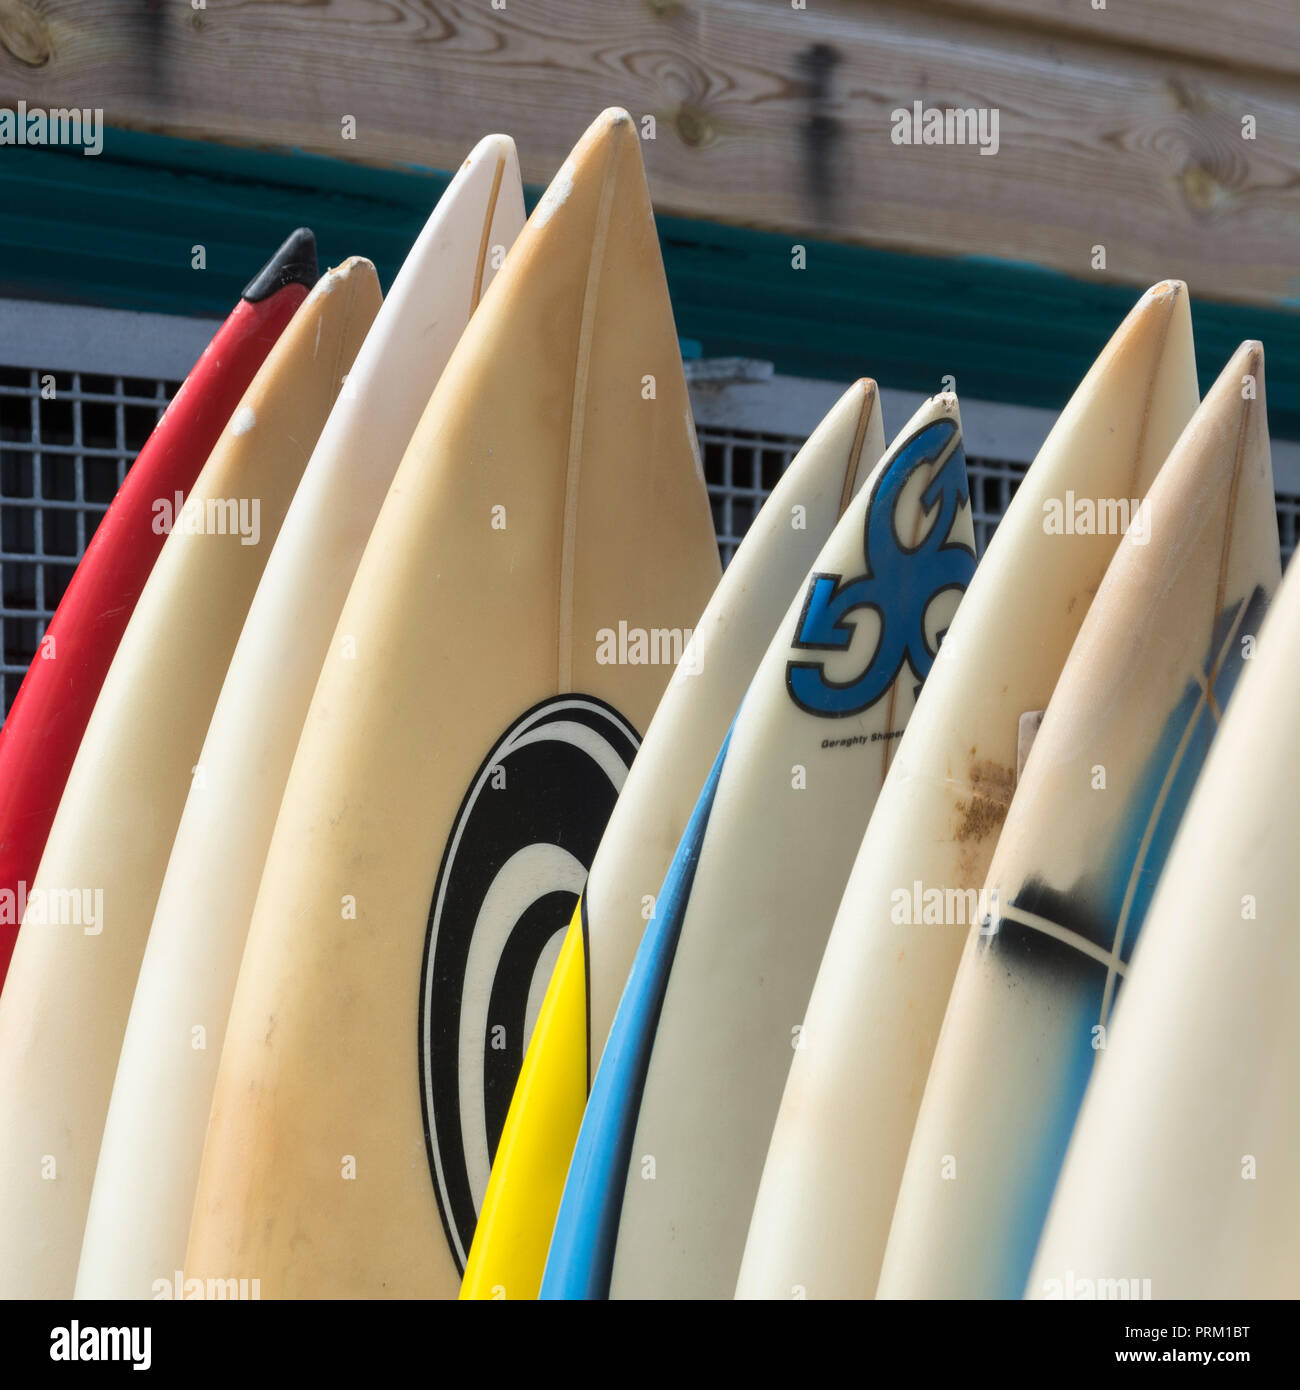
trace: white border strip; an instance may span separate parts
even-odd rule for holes
[[[732,380],[721,384],[698,379],[690,382],[691,403],[697,424],[725,430],[748,430],[799,437],[808,436],[848,386],[815,379],[775,375],[763,380]],[[971,457],[1031,463],[1058,416],[1050,410],[961,396],[959,392],[966,451]],[[1300,442],[1274,440],[1271,447],[1276,491],[1291,496],[1300,495]],[[881,387],[880,396],[889,434],[906,422],[925,400],[922,394]]]
[[[0,298],[0,365],[181,381],[188,373],[219,325],[220,320],[35,301]],[[786,375],[761,376],[760,364],[734,363],[734,375],[723,381],[708,381],[711,359],[686,363],[692,406],[697,424],[730,430],[748,430],[807,438],[848,385]],[[967,452],[974,457],[1030,463],[1056,420],[1056,413],[1046,409],[960,397]],[[1300,442],[1272,441],[1272,454],[1276,489],[1291,496],[1300,495]],[[881,388],[881,401],[887,420],[897,429],[926,399],[920,393]]]
[[[188,373],[219,326],[221,320],[33,301],[0,298],[0,365],[181,381]]]

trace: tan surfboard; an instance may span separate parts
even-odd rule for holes
[[[293,318],[236,409],[178,515],[126,629],[80,746],[29,899],[28,913],[0,1004],[0,1296],[71,1297],[101,1134],[142,954],[170,849],[215,701],[251,599],[304,467],[381,299],[371,263],[355,258],[323,277]],[[37,925],[30,915],[37,900],[62,907],[65,920]],[[159,525],[168,521],[172,499],[157,499]]]
[[[743,1297],[872,1297],[909,1141],[966,932],[965,920],[913,910],[917,892],[964,904],[980,890],[1014,786],[1022,717],[1043,710],[1120,537],[1106,534],[1047,534],[1045,506],[1068,498],[1142,497],[1196,406],[1197,390],[1187,292],[1179,282],[1165,282],[1148,292],[1121,325],[1064,410],[1020,487],[976,571],[898,748],[849,879],[804,1020],[803,1046],[795,1052],[750,1225],[737,1291]],[[908,910],[897,912],[901,890]]]
[[[650,912],[694,803],[751,678],[795,590],[853,497],[886,448],[876,383],[864,378],[848,389],[809,438],[763,506],[722,578],[661,701],[605,831],[530,1041],[496,1157],[461,1289],[461,1298],[536,1298],[551,1234],[589,1086]]]
[[[170,1283],[183,1265],[199,1165],[227,1017],[270,838],[301,729],[328,646],[371,528],[416,425],[461,332],[524,222],[523,199],[514,144],[507,136],[493,135],[472,150],[421,232],[372,325],[299,485],[253,601],[217,703],[176,836],[137,983],[100,1153],[77,1279],[78,1297],[150,1297],[158,1279]]]
[[[1233,356],[1173,449],[1124,536],[1075,642],[1037,733],[989,869],[983,917],[967,937],[914,1132],[881,1272],[878,1297],[1020,1298],[1025,1292],[1042,1226],[1087,1085],[1113,1019],[1128,1012],[1123,980],[1174,835],[1279,578],[1278,536],[1265,409],[1262,348],[1251,341]]]
[[[1300,1053],[1300,799],[1296,777],[1300,754],[1296,693],[1300,685],[1300,568],[1293,560],[1230,704],[1163,874],[1123,991],[1123,1000],[1079,1117],[1027,1291],[1032,1298],[1299,1298],[1300,1292]]]
[[[198,1188],[185,1272],[191,1277],[260,1277],[262,1296],[454,1296],[525,1043],[610,809],[671,672],[720,575],[717,553],[635,125],[614,109],[598,118],[556,176],[457,347],[407,451],[360,564],[306,721],[271,844],[228,1025]]]

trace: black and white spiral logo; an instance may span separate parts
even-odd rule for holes
[[[462,802],[440,866],[429,915],[422,970],[419,1029],[420,1078],[426,1143],[435,1193],[453,1257],[462,1271],[522,1058],[565,934],[607,821],[638,746],[638,735],[615,710],[590,696],[568,695],[547,700],[527,712],[505,733],[478,770]]]

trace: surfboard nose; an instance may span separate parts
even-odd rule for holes
[[[604,109],[592,124],[591,130],[607,127],[612,128],[624,125],[631,125],[632,119],[629,112],[624,108],[617,106],[611,106]]]
[[[645,203],[645,214],[653,220],[635,125],[629,113],[622,108],[612,107],[604,111],[589,125],[559,169],[534,210],[529,224],[538,229],[544,227],[564,208],[564,220],[583,218],[593,223],[601,217],[606,191],[617,205],[631,199]],[[624,180],[630,180],[630,187],[620,187]]]
[[[1158,301],[1176,299],[1180,296],[1187,296],[1188,292],[1186,283],[1177,279],[1166,279],[1150,287],[1144,296],[1144,300]]]
[[[1210,495],[1218,499],[1210,510],[1223,534],[1213,551],[1222,552],[1218,578],[1222,585],[1231,558],[1253,569],[1259,557],[1253,553],[1253,537],[1276,534],[1274,495],[1265,391],[1263,345],[1257,340],[1243,341],[1223,368],[1162,469],[1161,479],[1176,461],[1186,495],[1152,484],[1151,503],[1163,502],[1170,516],[1186,518],[1200,496]]]
[[[1171,279],[1156,283],[1147,289],[1133,307],[1111,340],[1112,345],[1140,343],[1159,345],[1165,336],[1191,339],[1190,298],[1186,282]],[[1146,351],[1158,353],[1158,346],[1149,346]]]
[[[368,258],[360,256],[350,256],[337,265],[326,270],[316,282],[311,291],[311,298],[317,300],[326,295],[332,294],[337,289],[373,279],[377,282],[377,273],[373,264]]]
[[[1254,377],[1258,398],[1262,400],[1262,384],[1264,365],[1264,344],[1258,340],[1244,340],[1239,346],[1229,366],[1240,369],[1243,375],[1249,374]]]
[[[503,160],[517,168],[518,164],[517,146],[512,137],[505,133],[495,132],[484,136],[478,141],[462,162],[462,168],[469,167],[472,163],[487,158],[497,158]]]
[[[317,248],[314,234],[309,228],[299,227],[290,234],[273,255],[243,290],[241,298],[253,302],[261,302],[286,285],[297,283],[309,289],[316,284],[318,276]]]

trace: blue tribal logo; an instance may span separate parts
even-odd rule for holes
[[[969,500],[969,490],[960,433],[955,421],[945,418],[924,427],[901,447],[879,481],[868,505],[864,530],[865,573],[850,580],[839,574],[814,574],[792,643],[795,648],[831,652],[847,650],[856,625],[848,617],[860,609],[873,609],[881,621],[878,644],[863,673],[850,681],[838,682],[827,677],[824,662],[789,662],[786,684],[794,701],[810,714],[841,718],[861,713],[887,693],[907,661],[920,682],[928,675],[934,658],[925,636],[925,615],[932,601],[946,589],[964,590],[973,574],[976,559],[970,547],[948,539],[959,508]],[[916,470],[940,465],[920,498],[927,513],[939,511],[921,543],[910,547],[898,533],[896,510],[906,484]]]

